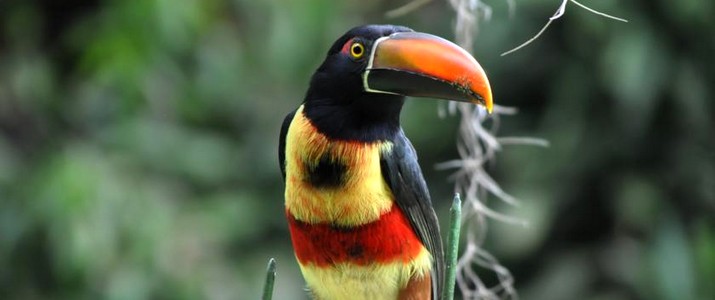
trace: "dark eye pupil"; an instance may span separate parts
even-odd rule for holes
[[[353,46],[353,52],[355,55],[359,55],[362,54],[362,48],[361,46],[356,44],[356,45]]]

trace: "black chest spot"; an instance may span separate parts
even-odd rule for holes
[[[344,181],[347,169],[345,165],[326,156],[323,156],[317,165],[311,166],[308,169],[308,182],[315,187],[326,188],[331,188],[340,187]]]
[[[361,258],[363,258],[362,257],[364,253],[364,249],[362,245],[363,244],[357,243],[347,249],[347,255],[354,259]]]

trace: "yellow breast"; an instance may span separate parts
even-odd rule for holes
[[[332,141],[319,132],[303,114],[303,105],[297,110],[287,133],[285,152],[286,177],[285,204],[287,210],[298,220],[309,223],[330,223],[348,226],[362,225],[377,220],[383,214],[390,210],[394,198],[381,173],[380,164],[380,151],[388,151],[393,145],[388,142],[378,142],[370,143],[347,141]],[[310,167],[318,164],[325,155],[339,162],[346,167],[342,185],[337,188],[322,188],[311,185],[308,179]]]

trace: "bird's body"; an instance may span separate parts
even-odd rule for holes
[[[436,299],[442,286],[444,268],[442,247],[437,219],[414,150],[399,125],[399,116],[405,94],[422,91],[404,83],[392,85],[394,80],[403,81],[407,78],[399,68],[408,68],[408,76],[420,75],[414,64],[402,58],[410,58],[407,52],[400,56],[402,50],[394,47],[417,41],[440,47],[447,42],[432,36],[416,33],[404,27],[374,25],[354,28],[333,45],[325,61],[314,75],[303,105],[285,118],[281,132],[279,155],[286,186],[285,195],[285,209],[295,254],[309,289],[315,299],[329,300],[334,299]],[[432,96],[453,95],[455,86],[462,92],[470,87],[460,86],[467,77],[459,76],[463,82],[437,82],[431,86],[440,91]],[[410,80],[426,83],[427,76]],[[443,49],[459,52],[448,45]],[[455,60],[451,56],[442,60]]]
[[[309,282],[320,282],[324,288],[312,291],[321,299],[397,299],[400,291],[408,287],[409,283],[414,281],[423,283],[424,300],[430,296],[429,273],[432,264],[430,254],[412,229],[409,221],[395,202],[393,193],[382,175],[380,159],[395,150],[393,142],[389,140],[363,141],[348,141],[332,140],[321,133],[305,116],[302,105],[295,113],[286,136],[286,211],[295,252],[305,278]]]

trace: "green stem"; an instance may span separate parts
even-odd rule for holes
[[[442,295],[442,300],[454,300],[454,290],[456,279],[456,271],[459,246],[459,240],[461,225],[461,200],[459,194],[456,192],[450,212],[450,223],[448,241],[445,261],[446,265],[445,283]]]
[[[270,258],[267,266],[267,270],[265,282],[264,286],[262,300],[271,300],[272,298],[275,278],[276,272],[276,263],[274,258]]]

